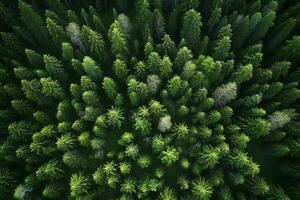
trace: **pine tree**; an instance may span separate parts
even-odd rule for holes
[[[51,160],[49,161],[41,166],[40,166],[36,172],[36,175],[38,179],[45,180],[49,179],[50,180],[56,180],[62,178],[64,174],[64,172],[62,168],[62,163],[59,161],[55,160]]]
[[[192,192],[196,199],[203,200],[207,200],[211,198],[213,191],[213,189],[209,182],[205,179],[201,177],[192,182]]]
[[[10,194],[8,193],[12,193],[13,187],[15,187],[15,182],[14,178],[13,173],[12,171],[6,168],[1,168],[0,171],[0,190],[1,194],[0,197],[6,198],[3,196]]]
[[[21,19],[22,21],[25,25],[31,32],[40,43],[46,45],[45,41],[46,42],[48,38],[48,35],[46,34],[46,30],[42,19],[41,16],[39,16],[30,4],[28,4],[21,0],[19,0],[18,3]]]
[[[189,137],[190,131],[187,125],[183,123],[179,124],[175,124],[173,127],[173,130],[172,130],[178,139],[187,139],[185,138]]]
[[[216,107],[217,106],[223,106],[225,105],[236,98],[237,94],[237,86],[235,82],[229,82],[229,83],[222,85],[217,88],[216,89],[213,93],[212,95],[214,99]]]
[[[35,128],[30,122],[24,121],[17,121],[8,125],[8,132],[10,136],[11,137],[17,141],[19,141],[23,139],[28,138],[32,132],[33,130],[34,132]]]
[[[279,58],[287,60],[292,60],[297,59],[299,55],[299,51],[298,51],[300,47],[300,36],[293,36],[292,39],[287,41],[284,47],[279,50],[278,54]]]
[[[114,65],[113,70],[116,76],[121,80],[125,80],[127,78],[129,70],[124,61],[119,59],[117,59],[114,61]]]
[[[102,70],[96,63],[93,59],[87,56],[85,56],[83,60],[82,65],[84,69],[84,70],[88,75],[91,79],[96,80],[101,80],[101,79],[103,75],[101,74],[103,74]]]
[[[217,164],[218,164],[220,156],[218,150],[219,149],[215,149],[209,146],[205,146],[204,148],[203,146],[203,151],[200,153],[199,160],[201,164],[202,164],[204,168],[212,168]]]
[[[287,73],[290,68],[291,63],[286,61],[282,61],[284,62],[277,62],[273,64],[271,68],[272,72],[272,77],[274,80],[278,80],[281,76],[286,76]]]
[[[116,98],[118,94],[117,86],[116,82],[112,79],[108,77],[105,77],[103,80],[102,84],[102,88],[103,88],[107,96],[112,100]]]
[[[186,86],[185,85],[186,81],[185,83],[179,76],[175,75],[172,79],[169,80],[168,85],[168,90],[173,97],[179,96],[179,94],[182,94]]]
[[[250,64],[249,64],[245,66],[241,66],[233,75],[233,79],[237,84],[241,84],[243,82],[250,80],[253,75],[252,70],[253,72],[253,66]]]
[[[244,16],[239,22],[233,29],[233,33],[232,42],[233,49],[239,49],[243,44],[246,39],[249,28],[249,16]]]
[[[70,61],[71,61],[74,55],[74,49],[71,45],[70,43],[65,42],[63,43],[62,44],[62,56],[65,60]]]
[[[33,111],[33,110],[32,106],[30,102],[26,100],[20,100],[14,99],[16,100],[12,100],[11,103],[12,108],[18,112],[20,114],[25,114],[32,113]]]
[[[170,188],[165,188],[160,194],[160,199],[163,200],[177,200],[177,198],[174,191]]]
[[[294,28],[296,24],[296,20],[293,18],[289,18],[289,19],[285,21],[281,24],[276,26],[278,33],[274,31],[275,34],[269,40],[269,42],[267,48],[270,52],[270,50],[274,50],[287,38]]]
[[[129,179],[129,178],[125,180],[121,186],[121,192],[128,193],[130,194],[135,192],[136,191],[135,187],[136,183],[135,180],[131,179]]]
[[[142,40],[143,41],[144,41],[148,38],[149,32],[150,18],[151,14],[149,8],[149,4],[148,0],[138,0],[135,5],[136,17],[135,19],[137,23],[137,29],[143,31],[141,32]]]
[[[286,125],[289,121],[290,123],[291,118],[288,113],[284,112],[277,111],[275,112],[270,115],[269,116],[269,121],[271,125],[271,129],[274,130],[279,129],[277,128],[281,128]]]
[[[67,151],[72,149],[74,146],[76,142],[76,139],[70,134],[66,134],[64,135],[63,135],[59,138],[58,139],[56,143],[58,149],[63,151]]]
[[[124,120],[123,113],[123,111],[119,108],[112,107],[112,108],[108,110],[107,115],[107,121],[108,125],[113,127],[114,128],[120,129]]]
[[[158,40],[158,39],[162,38],[165,33],[165,21],[163,16],[159,10],[157,9],[155,9],[153,13],[153,25],[152,23],[153,29],[152,27],[154,38]]]
[[[215,45],[214,50],[213,57],[217,60],[225,60],[229,55],[229,53],[231,45],[231,38],[232,34],[231,31],[231,27],[232,26],[229,25],[222,27],[219,31],[218,35],[218,39],[216,43],[216,47]]]
[[[132,159],[136,159],[139,153],[139,149],[138,145],[135,145],[131,144],[127,146],[125,152],[126,156],[127,156]]]
[[[151,52],[148,57],[147,61],[146,65],[147,64],[148,71],[151,73],[156,73],[158,72],[160,67],[161,59],[158,53],[156,52]]]
[[[43,60],[42,56],[33,50],[29,49],[25,49],[25,53],[30,64],[33,66],[38,68],[42,66],[43,62]]]
[[[28,193],[29,195],[33,189],[29,187],[22,185],[18,185],[20,186],[16,187],[14,194],[14,198],[18,199],[19,200],[23,199],[28,197]]]
[[[62,43],[67,41],[67,36],[63,28],[56,23],[56,22],[49,18],[47,18],[46,21],[47,28],[52,38],[52,39],[57,46],[60,47]]]
[[[53,199],[55,198],[59,198],[59,197],[62,193],[62,189],[60,188],[60,184],[58,183],[50,183],[48,184],[44,187],[43,192],[42,191],[44,197]]]
[[[59,81],[55,81],[50,78],[44,78],[40,79],[43,88],[42,89],[43,92],[46,96],[53,97],[60,100],[64,99],[66,96],[66,95],[63,89],[58,82]]]
[[[253,29],[253,33],[249,39],[250,43],[253,43],[259,40],[266,34],[270,27],[272,27],[274,23],[273,21],[274,21],[276,14],[276,12],[272,11],[271,11],[267,13],[256,26],[254,30]]]
[[[264,179],[257,177],[255,177],[251,182],[250,184],[250,188],[251,192],[257,195],[264,195],[268,193],[270,189],[270,188]]]
[[[201,27],[202,25],[200,13],[196,12],[195,10],[191,9],[186,12],[183,21],[183,25],[181,33],[182,37],[183,38],[187,41],[188,47],[194,51],[192,52],[197,52],[198,50],[197,46],[200,42]]]
[[[85,52],[85,48],[82,41],[80,34],[81,34],[80,31],[79,25],[74,22],[70,22],[66,28],[67,33],[70,38],[72,43],[80,48],[81,51]]]
[[[67,11],[64,5],[58,0],[47,0],[47,2],[48,4],[51,9],[52,10],[54,11],[61,16],[63,16],[65,19],[67,16]]]
[[[174,148],[168,147],[170,148],[168,148],[164,151],[161,152],[161,162],[167,166],[168,167],[169,167],[175,162],[179,159],[179,155],[178,151]]]
[[[256,119],[248,119],[244,125],[243,123],[243,128],[250,137],[258,138],[259,137],[265,136],[269,134],[271,129],[271,123],[263,119],[259,118],[254,118]]]
[[[120,58],[126,59],[126,57],[128,53],[128,46],[126,38],[122,30],[118,21],[115,21],[116,25],[114,26],[113,27],[114,23],[110,28],[110,32],[108,34],[110,40],[112,44],[112,51],[115,56],[118,56],[118,54],[122,57]]]
[[[82,37],[85,42],[85,46],[88,47],[89,52],[95,57],[100,58],[100,60],[103,60],[105,56],[105,48],[103,38],[101,34],[96,32],[90,28],[86,26],[83,26],[82,29]]]
[[[88,190],[89,190],[91,184],[89,178],[80,173],[76,174],[74,174],[71,176],[70,183],[71,196],[75,198],[77,198],[83,195],[84,195],[88,194]]]
[[[67,76],[62,64],[58,59],[53,56],[48,55],[44,55],[43,58],[44,64],[45,62],[45,67],[46,71],[50,74],[51,78],[55,79],[59,79],[63,80],[67,79],[68,76]]]
[[[174,42],[168,34],[165,34],[162,40],[163,40],[162,47],[165,55],[169,56],[172,59],[174,59],[176,54],[176,47]]]
[[[177,53],[176,57],[174,61],[174,65],[177,70],[180,71],[183,67],[185,63],[193,58],[193,54],[192,54],[191,50],[187,49],[189,48],[184,47],[180,49],[179,50]]]

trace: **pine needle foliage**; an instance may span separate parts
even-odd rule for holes
[[[241,0],[237,1],[211,0],[95,0],[45,0],[0,0],[0,199],[38,200],[45,199],[96,200],[100,199],[111,200],[191,200],[238,199],[295,200],[300,199],[300,105],[300,32],[299,15],[300,5],[297,0]]]

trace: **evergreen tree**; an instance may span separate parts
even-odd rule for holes
[[[108,125],[114,127],[112,128],[116,128],[120,129],[124,120],[123,113],[123,111],[119,108],[112,107],[112,108],[108,110],[107,115],[107,121]]]
[[[211,198],[213,191],[213,189],[209,182],[205,179],[200,177],[192,182],[192,192],[196,199],[203,200],[207,200]]]
[[[71,61],[73,57],[74,53],[74,50],[70,43],[68,43],[64,42],[63,44],[62,42],[62,57],[66,60]]]
[[[259,40],[266,34],[270,27],[272,27],[274,23],[273,21],[274,21],[276,14],[276,12],[272,11],[271,11],[267,13],[256,26],[254,30],[253,29],[253,33],[249,39],[249,40],[251,43],[255,42]]]
[[[45,67],[46,71],[50,74],[51,78],[55,79],[59,79],[63,80],[67,78],[69,76],[67,76],[62,64],[58,59],[53,56],[48,55],[44,55],[43,58],[44,64],[45,62]]]
[[[97,57],[101,59],[99,60],[103,60],[105,56],[105,48],[103,39],[102,35],[96,32],[90,28],[86,26],[83,26],[82,29],[82,37],[85,42],[85,46],[88,47],[89,52],[95,57]]]
[[[63,28],[56,23],[56,22],[49,18],[46,19],[47,28],[55,44],[59,47],[63,42],[67,41],[67,36]]]
[[[60,100],[64,99],[66,95],[63,89],[58,82],[59,81],[54,81],[50,78],[44,78],[40,79],[43,88],[42,89],[43,93],[47,96],[53,97]]]
[[[162,47],[165,55],[169,56],[172,59],[174,59],[176,54],[176,47],[174,42],[169,35],[165,34],[162,40],[163,40]]]
[[[161,162],[165,164],[165,165],[169,167],[175,162],[179,159],[179,155],[178,151],[174,148],[170,148],[172,147],[168,148],[164,151],[161,152]]]
[[[118,54],[123,58],[125,59],[128,53],[128,46],[127,41],[120,24],[118,21],[115,21],[116,24],[112,24],[111,28],[110,26],[110,31],[108,34],[110,40],[112,44],[112,51],[115,56],[118,56]]]
[[[218,39],[216,43],[216,47],[215,45],[214,50],[213,57],[217,60],[224,60],[228,57],[231,45],[231,27],[232,26],[228,25],[223,27],[219,30]]]
[[[203,146],[203,150],[200,154],[199,160],[201,164],[202,164],[204,168],[211,168],[218,164],[218,161],[220,157],[218,150],[219,149],[215,149],[209,146],[205,146],[204,148]]]
[[[88,194],[88,190],[89,190],[91,184],[89,178],[80,173],[77,174],[74,174],[71,176],[70,183],[71,196],[75,198],[78,198],[84,195]]]
[[[43,44],[46,44],[47,39],[48,39],[43,21],[41,17],[42,16],[39,16],[30,4],[28,4],[21,0],[19,0],[18,3],[21,19],[24,24],[31,32],[35,37],[37,40]]]
[[[112,79],[108,77],[105,77],[103,80],[102,84],[102,88],[103,88],[107,96],[112,100],[114,100],[117,96],[118,95],[117,86],[116,82]]]
[[[81,49],[81,51],[85,52],[85,48],[82,41],[80,34],[80,30],[79,26],[75,22],[71,22],[71,24],[70,22],[66,28],[67,33],[70,38],[72,43],[77,46]]]
[[[86,72],[91,79],[96,80],[100,80],[102,78],[102,74],[103,74],[102,70],[96,63],[93,59],[87,56],[85,57],[84,58],[82,64],[83,67],[85,72]]]
[[[202,25],[200,13],[196,12],[195,10],[191,9],[186,12],[183,21],[183,25],[181,33],[183,39],[184,38],[187,42],[187,46],[195,52],[199,51],[198,50],[197,45],[201,44],[200,43],[200,39],[201,29],[200,29]]]
[[[236,98],[237,94],[237,86],[235,82],[230,82],[228,83],[220,86],[214,91],[212,95],[214,99],[216,105],[219,106],[223,106],[225,105]]]
[[[116,59],[114,62],[114,67],[113,69],[116,76],[121,80],[125,80],[127,78],[129,70],[128,67],[127,67],[125,62],[119,59]]]

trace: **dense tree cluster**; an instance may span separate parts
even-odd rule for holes
[[[132,200],[136,199],[151,200],[235,200],[300,200],[300,92],[300,13],[300,3],[296,0],[140,0],[95,0],[45,0],[0,0],[0,7],[0,167],[0,199],[39,200],[45,199],[104,200]]]

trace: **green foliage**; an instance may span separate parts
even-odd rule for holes
[[[165,164],[165,165],[169,167],[170,166],[179,159],[179,154],[175,148],[167,148],[166,150],[161,152],[161,162]]]
[[[205,179],[201,177],[199,177],[199,178],[193,181],[192,184],[192,192],[196,199],[203,200],[207,200],[211,198],[213,191],[213,189],[209,182]]]
[[[23,0],[14,1],[2,0],[0,4],[0,128],[0,199],[38,200],[43,199],[72,199],[76,200],[113,199],[127,200],[140,199],[185,200],[234,199],[243,200],[247,199],[286,200],[300,198],[299,185],[300,142],[299,101],[300,97],[299,78],[300,74],[299,63],[300,50],[299,15],[300,4],[296,1],[273,0],[267,1],[176,0],[94,1],[64,0],[31,1]]]
[[[216,105],[219,106],[223,106],[225,105],[236,98],[237,94],[237,86],[235,82],[229,82],[229,83],[222,85],[216,88],[212,95],[214,99]]]
[[[182,38],[183,38],[187,41],[188,47],[192,49],[193,51],[197,52],[197,46],[200,42],[201,27],[202,25],[200,13],[196,12],[195,10],[191,9],[186,12],[183,19],[183,25],[181,33]]]
[[[50,78],[41,78],[40,80],[43,88],[42,89],[43,93],[47,96],[56,98],[57,99],[64,99],[66,95],[63,89],[59,84],[58,81],[54,81]]]
[[[82,65],[84,69],[84,70],[91,79],[95,80],[99,80],[103,77],[102,76],[103,73],[101,69],[96,63],[93,59],[87,56],[83,59]]]
[[[85,176],[84,175],[79,173],[80,174],[74,174],[71,176],[70,183],[71,196],[76,198],[87,194],[91,184],[89,179]]]

